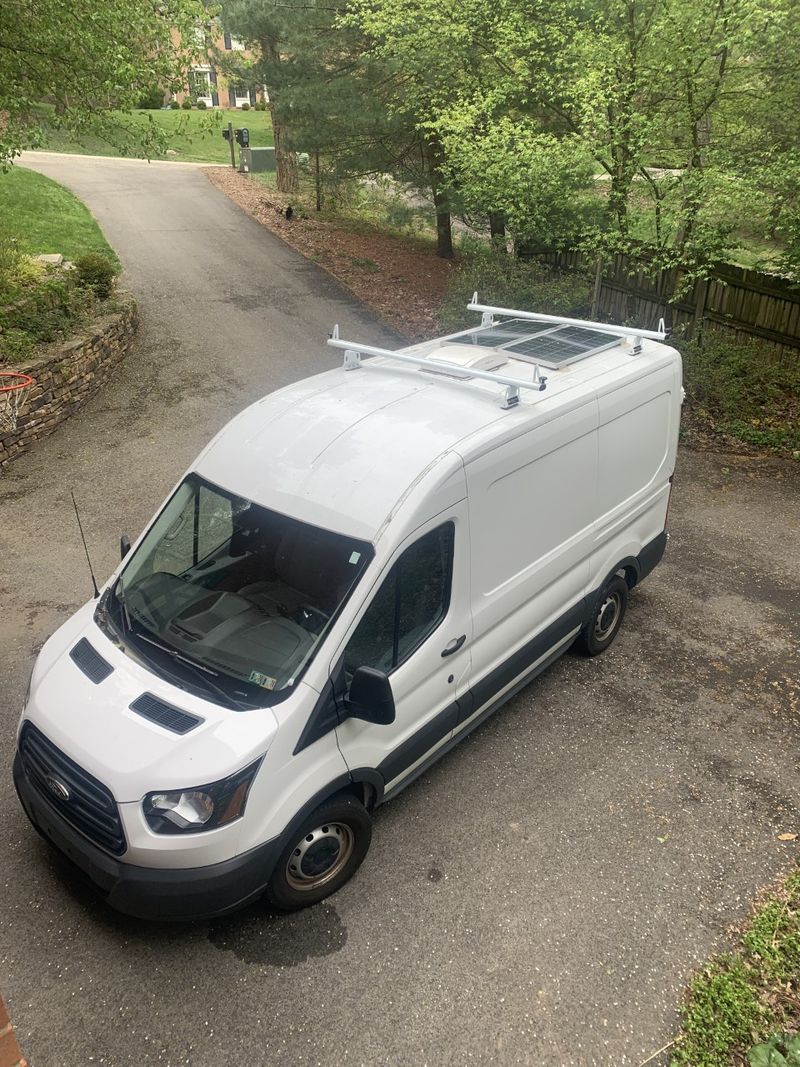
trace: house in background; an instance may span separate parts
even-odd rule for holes
[[[260,100],[269,101],[266,87],[232,82],[214,67],[214,58],[216,52],[241,52],[246,58],[250,55],[242,43],[221,29],[215,20],[209,29],[203,28],[197,32],[202,35],[202,46],[206,50],[208,62],[195,64],[187,74],[187,90],[173,94],[172,98],[181,103],[187,98],[193,101],[202,100],[208,108],[241,108],[245,103],[252,107]]]

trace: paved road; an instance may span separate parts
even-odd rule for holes
[[[331,901],[293,917],[277,916],[260,905],[221,921],[165,929],[118,917],[95,900],[34,835],[16,803],[9,775],[15,726],[35,648],[87,595],[88,582],[68,503],[71,485],[82,502],[92,552],[102,577],[113,567],[119,532],[136,533],[199,447],[233,412],[266,390],[330,364],[322,340],[333,321],[378,342],[388,337],[340,288],[227,202],[196,169],[126,162],[39,159],[31,164],[65,182],[88,202],[127,266],[127,284],[141,300],[141,340],[113,381],[83,412],[0,479],[0,804],[0,981],[33,1067],[256,1064],[638,1064],[672,1037],[676,1003],[690,969],[723,942],[727,924],[744,916],[753,893],[796,857],[796,845],[777,843],[780,831],[800,831],[797,670],[800,479],[792,467],[684,452],[679,463],[668,558],[633,598],[625,630],[610,654],[590,663],[568,655],[392,804],[378,812],[373,848],[358,876]]]

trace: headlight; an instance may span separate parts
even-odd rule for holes
[[[243,815],[250,787],[261,762],[261,758],[243,770],[230,777],[211,784],[183,790],[154,792],[147,795],[143,802],[144,815],[150,828],[157,833],[168,834],[198,832],[213,829],[230,823]]]

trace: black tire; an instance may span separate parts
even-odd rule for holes
[[[628,585],[624,578],[614,575],[605,585],[595,600],[589,621],[576,639],[575,648],[585,656],[597,656],[610,647],[616,638],[626,613],[628,598]]]
[[[369,848],[372,832],[371,818],[362,804],[353,796],[341,794],[318,807],[287,839],[267,888],[267,896],[274,905],[285,911],[299,910],[319,902],[335,892],[350,879],[362,862]]]

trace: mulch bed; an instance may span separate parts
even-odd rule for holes
[[[248,176],[229,169],[214,167],[204,171],[211,182],[247,213],[295,249],[331,274],[397,332],[412,341],[426,339],[439,333],[436,319],[454,263],[436,257],[435,252],[413,241],[375,231],[351,232],[347,222],[315,217],[315,213],[300,205],[298,199],[274,191]],[[282,214],[290,201],[296,214],[288,221]]]

